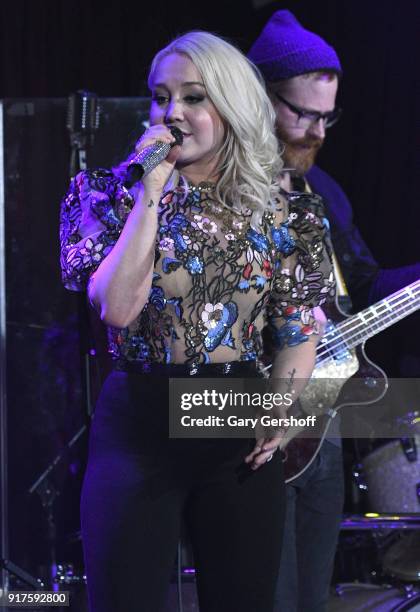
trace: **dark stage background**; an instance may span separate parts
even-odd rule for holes
[[[311,0],[268,3],[247,0],[179,2],[126,3],[79,0],[17,0],[0,5],[0,98],[61,98],[78,89],[85,88],[103,97],[147,96],[145,82],[148,66],[155,52],[176,34],[192,29],[208,29],[229,38],[246,52],[270,15],[279,8],[290,8],[307,28],[316,31],[336,48],[345,72],[339,94],[339,104],[345,109],[342,119],[330,132],[319,159],[320,165],[334,176],[344,188],[353,204],[357,225],[382,267],[400,266],[420,260],[418,199],[419,87],[418,72],[420,3],[416,0],[315,1]],[[66,189],[69,157],[62,102],[57,102],[56,112],[44,118],[33,131],[21,128],[17,137],[23,147],[27,137],[29,150],[24,166],[15,168],[25,178],[26,191],[10,189],[6,206],[14,216],[17,250],[25,243],[25,259],[31,265],[13,267],[13,286],[24,287],[28,274],[39,292],[39,313],[46,302],[45,314],[24,332],[39,337],[43,350],[36,359],[28,353],[28,336],[12,330],[17,357],[12,363],[16,371],[25,366],[42,380],[56,376],[57,389],[46,391],[42,382],[36,390],[36,413],[29,413],[34,402],[33,388],[28,387],[13,399],[15,409],[9,437],[14,449],[14,458],[21,471],[11,474],[12,493],[31,483],[85,419],[78,383],[59,379],[69,360],[77,361],[79,355],[66,353],[61,324],[76,316],[76,300],[59,287],[57,227],[59,199]],[[415,314],[370,341],[366,352],[392,376],[420,376],[418,341],[419,315]],[[45,513],[34,503],[30,516],[12,507],[15,535],[11,542],[14,560],[30,569],[45,560]],[[78,529],[66,514],[62,506],[77,508],[78,488],[82,450],[66,459],[66,472],[74,475],[62,498],[61,538]],[[40,159],[61,129],[63,148],[60,155],[52,157],[43,177],[32,180],[36,165],[30,157]],[[30,324],[32,304],[14,292],[13,312],[8,311],[16,326]],[[16,448],[17,431],[21,426],[35,435],[32,446]],[[32,205],[25,194],[35,193],[42,204],[40,215],[18,212]],[[47,245],[48,235],[35,231],[45,215],[51,236],[51,243]],[[28,539],[36,541],[37,555],[28,555]],[[50,175],[55,175],[53,193],[46,188]],[[40,269],[35,266],[41,248],[44,252]],[[75,323],[66,328],[66,333],[78,334]],[[45,287],[56,301],[46,301]],[[37,112],[46,111],[41,100]],[[62,475],[58,481],[62,484],[68,477]],[[26,224],[20,235],[19,222]],[[27,354],[26,365],[19,357]],[[12,160],[12,149],[5,154]],[[17,115],[26,112],[23,105]],[[78,554],[69,548],[69,556]]]

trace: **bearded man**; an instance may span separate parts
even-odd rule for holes
[[[335,267],[337,286],[342,302],[351,305],[347,290],[357,310],[375,302],[420,278],[420,263],[396,269],[381,269],[354,224],[351,204],[341,188],[330,175],[315,165],[317,155],[331,127],[339,120],[341,112],[336,105],[337,92],[342,73],[341,65],[335,50],[320,37],[302,27],[292,13],[286,10],[279,10],[273,14],[249,52],[248,57],[261,71],[276,113],[278,138],[284,149],[283,156],[287,171],[282,173],[281,184],[289,191],[312,191],[322,196],[330,225],[332,242],[338,263]],[[344,485],[340,433],[336,418],[327,438],[310,467],[287,486],[288,505],[275,612],[324,612],[326,608],[344,500]]]

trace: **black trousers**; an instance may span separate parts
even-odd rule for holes
[[[157,612],[163,607],[173,565],[183,517],[192,542],[196,570],[200,612],[272,612],[280,558],[285,506],[285,496],[280,453],[275,453],[273,460],[254,472],[244,462],[244,458],[253,447],[255,441],[244,439],[168,439],[168,379],[141,376],[135,373],[115,371],[107,379],[101,392],[91,430],[89,459],[83,487],[81,509],[83,541],[91,612]]]
[[[328,605],[329,591],[344,502],[344,482],[341,447],[325,440],[319,453],[309,468],[294,481],[286,486],[287,508],[281,560],[274,612],[326,612]]]

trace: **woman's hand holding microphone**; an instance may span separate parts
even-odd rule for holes
[[[130,187],[140,180],[146,192],[160,195],[164,187],[173,171],[177,159],[180,153],[183,140],[183,135],[180,129],[173,126],[167,126],[163,124],[158,124],[148,128],[139,140],[135,147],[136,155],[129,165],[127,170],[127,174],[125,183],[126,187]]]

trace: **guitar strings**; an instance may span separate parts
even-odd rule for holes
[[[363,336],[370,327],[374,331],[367,336],[366,340],[376,334],[378,329],[381,330],[415,312],[420,306],[420,293],[416,290],[420,290],[420,280],[418,280],[381,301],[350,317],[353,321],[345,320],[338,324],[332,329],[325,333],[317,349],[316,362],[318,366],[333,357],[333,353],[338,349],[345,352],[357,345],[358,336]],[[381,321],[371,322],[384,313],[388,313]],[[371,315],[371,320],[363,320],[367,315]],[[268,371],[272,364],[263,368]],[[398,314],[392,311],[398,308]]]
[[[317,352],[317,362],[327,359],[331,359],[338,350],[342,352],[350,350],[359,344],[361,340],[365,341],[376,334],[378,332],[374,330],[368,334],[364,334],[359,331],[357,334],[349,334],[345,335],[341,338],[333,337],[326,343],[322,344]],[[392,323],[393,323],[403,318],[407,315],[404,315],[393,320]],[[411,310],[406,314],[412,314],[416,310]]]
[[[398,302],[397,301],[389,305],[395,310],[392,312],[389,308],[375,309],[371,308],[368,312],[363,311],[362,314],[355,315],[358,321],[348,322],[343,322],[337,326],[342,331],[348,332],[358,328],[363,330],[368,327],[375,328],[373,327],[380,328],[385,326],[396,317],[400,316],[400,312],[404,317],[406,310],[415,310],[419,307],[419,302],[415,303],[408,296]],[[382,315],[382,319],[378,322],[377,317]],[[371,315],[370,319],[365,317],[367,315]],[[398,307],[398,313],[394,312]]]
[[[373,305],[355,316],[357,321],[344,321],[340,323],[333,329],[329,331],[323,336],[323,340],[317,351],[317,362],[325,361],[324,356],[328,359],[332,357],[331,353],[340,347],[342,351],[350,349],[353,340],[357,344],[358,337],[365,335],[367,330],[371,329],[372,333],[368,335],[367,339],[375,334],[378,330],[382,329],[412,313],[420,306],[420,294],[415,291],[420,285],[420,281],[417,281],[386,299],[385,303],[379,303],[377,306]],[[378,315],[382,315],[388,313],[379,321],[375,321]],[[407,290],[414,291],[414,296],[408,294]],[[391,311],[398,308],[398,314]],[[370,316],[370,320],[361,318]]]
[[[411,312],[413,312],[420,306],[420,302],[414,302],[408,295],[406,298],[390,305],[394,308],[399,307],[398,315],[394,312],[390,312],[389,308],[383,307],[383,309],[369,309],[353,316],[358,320],[353,322],[344,321],[331,330],[326,333],[322,338],[327,338],[327,342],[334,339],[338,331],[342,337],[347,337],[356,336],[370,328],[373,329],[379,329],[387,327],[389,323],[391,323],[402,318]],[[372,318],[363,320],[361,314],[365,316],[370,313]],[[378,315],[382,315],[388,313],[379,321],[375,321]],[[356,330],[356,334],[352,333]]]
[[[408,315],[416,311],[420,304],[420,302],[417,306],[404,309],[404,311],[398,316],[392,316],[388,317],[380,324],[373,325],[365,322],[356,323],[354,326],[347,329],[345,333],[340,333],[341,329],[339,328],[328,333],[329,338],[321,343],[317,352],[317,360],[321,359],[325,356],[330,359],[334,351],[338,349],[344,350],[348,350],[357,345],[362,338],[366,340],[373,336],[378,332]]]
[[[382,314],[381,309],[388,312],[391,317],[394,314],[389,312],[389,307],[395,308],[395,307],[400,305],[407,301],[411,304],[413,299],[413,296],[408,296],[406,290],[409,289],[416,288],[415,285],[419,285],[420,290],[420,281],[417,281],[404,290],[404,293],[395,294],[386,299],[386,305],[380,302],[369,307],[359,313],[350,317],[350,319],[358,318],[356,326],[359,325],[370,323],[370,320],[363,321],[361,317],[375,313],[371,316],[375,319],[377,314]],[[343,330],[346,327],[354,325],[354,321],[346,319],[336,326]],[[414,294],[414,300],[420,297],[420,294]],[[327,332],[324,336],[328,336],[328,334],[334,332]]]

